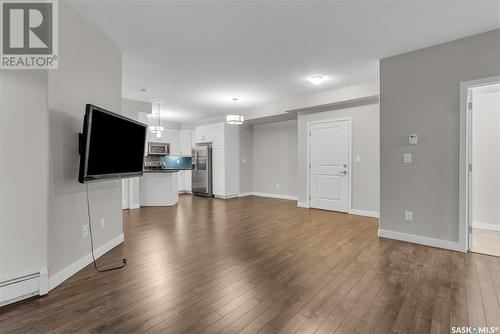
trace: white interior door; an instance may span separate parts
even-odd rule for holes
[[[334,211],[348,212],[350,191],[349,186],[349,154],[350,122],[347,120],[342,120],[313,124],[310,127],[310,184],[310,207]]]

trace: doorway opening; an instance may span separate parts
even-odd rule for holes
[[[500,78],[491,78],[462,84],[462,98],[465,98],[465,123],[465,210],[466,230],[464,234],[466,243],[465,250],[500,257]]]

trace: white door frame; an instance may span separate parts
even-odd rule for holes
[[[472,140],[471,133],[471,114],[468,110],[467,103],[469,91],[473,88],[493,84],[500,82],[500,76],[495,76],[476,80],[460,82],[460,126],[459,149],[460,151],[459,158],[459,248],[465,252],[469,251],[469,214],[472,204],[472,200],[469,195],[470,193],[471,180],[469,179],[468,166],[471,161],[469,160]]]
[[[307,121],[307,166],[306,164],[307,171],[307,196],[306,201],[308,209],[311,207],[310,190],[310,186],[311,170],[310,166],[311,160],[310,149],[311,141],[311,126],[317,124],[333,122],[344,121],[348,121],[348,187],[348,213],[350,213],[352,209],[351,203],[352,195],[352,173],[353,175],[352,166],[352,116],[347,116],[345,117],[337,118],[314,121]]]

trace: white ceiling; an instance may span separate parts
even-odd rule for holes
[[[231,111],[233,97],[238,97],[240,110],[252,110],[290,97],[324,91],[378,79],[378,59],[494,29],[500,28],[500,1],[333,1],[329,2],[243,1],[226,2],[206,1],[94,1],[72,0],[72,4],[88,21],[106,34],[123,53],[123,97],[146,101],[156,98],[167,99],[167,118],[176,121],[190,121]],[[312,86],[304,79],[311,74],[324,74],[330,78],[323,86]],[[147,88],[147,93],[141,93],[140,88]]]

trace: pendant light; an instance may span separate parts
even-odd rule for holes
[[[157,139],[161,139],[164,128],[161,124],[161,101],[153,101],[153,115],[156,115],[156,125],[151,125],[149,128],[151,133],[156,134]],[[155,109],[156,106],[156,111]]]
[[[238,100],[237,98],[233,98],[234,107],[234,111],[233,114],[230,114],[226,116],[226,121],[228,124],[235,125],[240,125],[244,123],[244,116],[236,112],[236,104]]]

